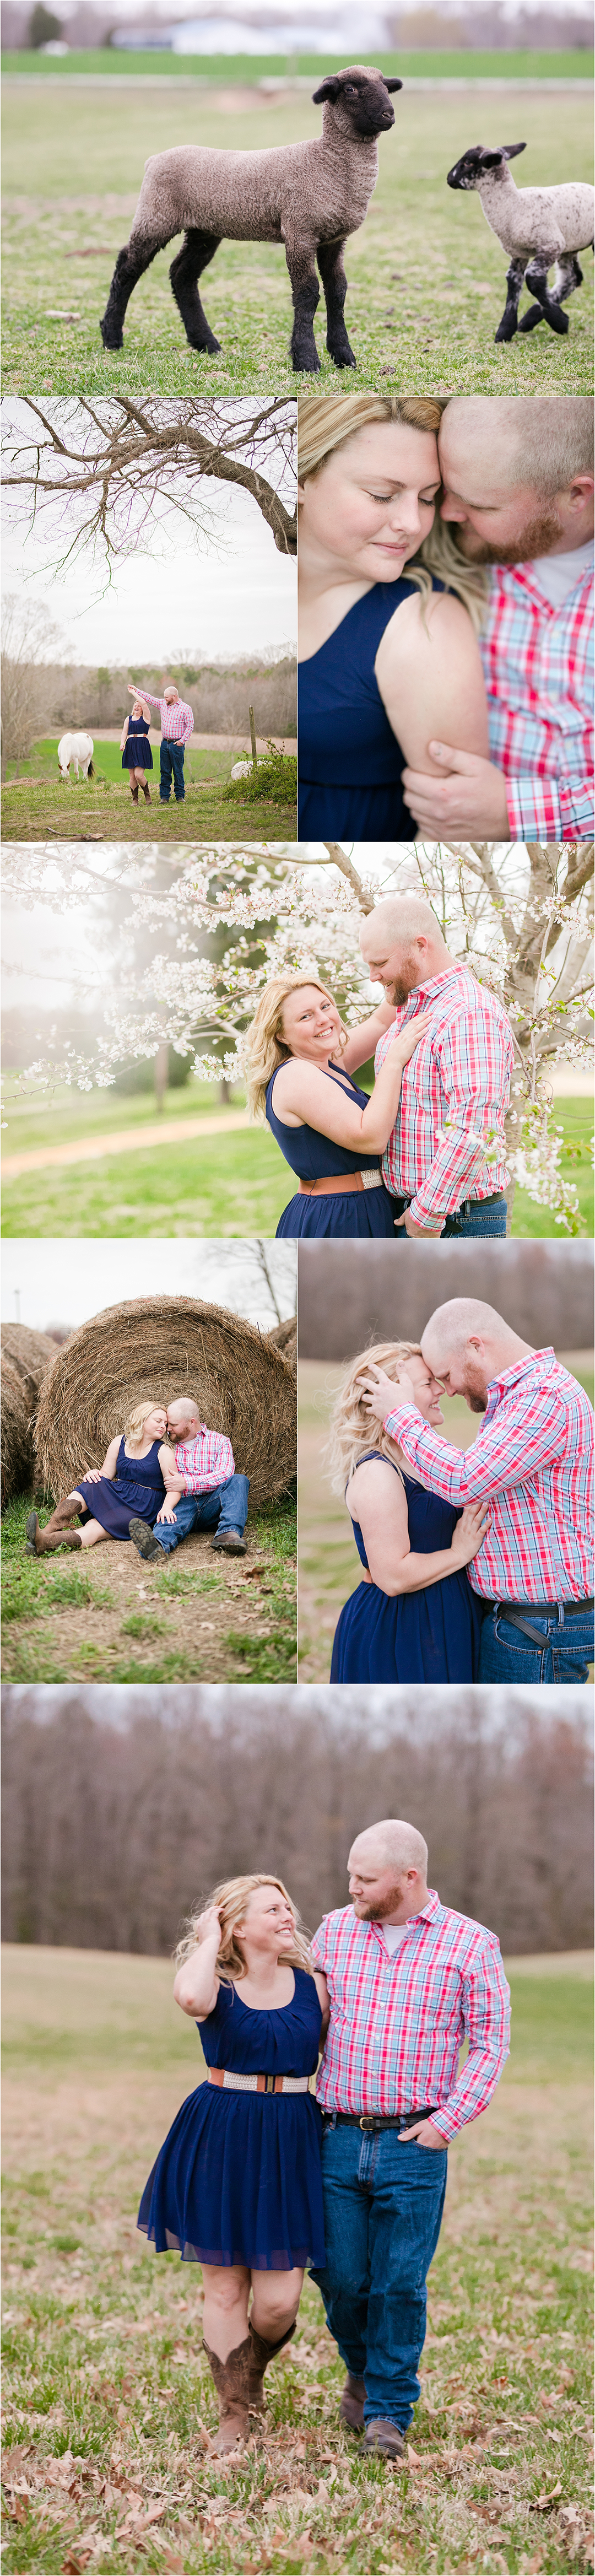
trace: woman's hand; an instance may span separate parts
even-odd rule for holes
[[[215,1941],[217,1951],[221,1940],[221,1922],[219,1912],[215,1906],[209,1906],[201,1913],[194,1927],[197,1945],[201,1946],[208,1941]]]
[[[171,1522],[175,1521],[175,1513],[177,1501],[180,1499],[179,1493],[166,1494],[166,1498],[157,1515],[157,1522]]]
[[[401,1064],[406,1065],[420,1040],[432,1025],[433,1014],[431,1009],[416,1015],[412,1020],[404,1024],[396,1034],[391,1044],[397,1051]]]
[[[371,1419],[383,1422],[387,1414],[395,1411],[400,1403],[416,1404],[415,1392],[411,1381],[404,1372],[395,1380],[389,1379],[383,1371],[370,1365],[369,1371],[359,1381],[362,1392],[362,1409]]]
[[[84,1482],[98,1482],[102,1480],[103,1471],[98,1468],[94,1467],[89,1468],[85,1466],[84,1473]]]
[[[453,1534],[450,1552],[457,1566],[465,1566],[474,1559],[480,1549],[491,1521],[491,1509],[489,1504],[483,1499],[465,1507]]]

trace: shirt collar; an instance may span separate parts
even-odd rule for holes
[[[413,1930],[426,1920],[432,1921],[441,1909],[440,1901],[437,1891],[430,1889],[425,1905],[413,1916],[407,1919],[407,1923],[402,1928],[408,1932]],[[384,1927],[382,1921],[374,1919],[360,1925],[361,1930],[366,1934],[372,1934],[385,1948],[384,1939]]]
[[[412,991],[408,997],[406,1005],[397,1006],[397,1008],[407,1008],[409,1003],[415,1000],[417,1006],[419,996],[440,997],[443,989],[450,981],[461,978],[466,972],[464,967],[456,961],[438,975],[420,982]]]
[[[556,1355],[552,1346],[547,1346],[542,1349],[534,1351],[524,1359],[514,1364],[489,1383],[488,1392],[490,1400],[503,1394],[525,1377],[531,1375],[538,1364],[547,1372],[556,1365]]]
[[[575,583],[562,602],[552,603],[533,575],[531,562],[522,564],[497,564],[491,567],[495,579],[503,585],[511,579],[528,592],[533,600],[540,608],[544,616],[555,617],[575,599],[576,593],[584,588],[588,594],[593,582],[593,572],[590,566],[579,572]]]

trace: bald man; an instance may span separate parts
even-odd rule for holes
[[[495,1237],[507,1233],[505,1124],[514,1055],[513,1035],[503,1004],[450,954],[435,914],[425,899],[413,893],[386,898],[367,915],[360,930],[360,946],[372,982],[384,985],[385,1001],[349,1038],[342,1062],[351,1074],[374,1054],[376,1077],[397,1030],[420,1013],[431,1011],[431,1024],[403,1070],[397,1119],[381,1159],[381,1176],[395,1203],[396,1236]]]
[[[363,2433],[365,2450],[406,2465],[406,2435],[420,2391],[418,2365],[426,2332],[426,2276],[438,2241],[445,2194],[448,2144],[490,2101],[508,2053],[509,1993],[495,1934],[444,1905],[427,1884],[428,1850],[422,1834],[406,1821],[388,1818],[358,1834],[349,1855],[349,1905],[325,1916],[312,1944],[313,1959],[326,1979],[331,2013],[316,2087],[324,2124],[322,2150],[326,2258],[324,2270],[315,2274],[347,2374],[339,2411],[343,2424]],[[465,2067],[459,2072],[459,2055],[465,2037],[469,2043]]]
[[[467,1573],[484,1606],[478,1681],[496,1684],[586,1682],[595,1653],[593,1610],[593,1414],[582,1387],[548,1347],[538,1351],[524,1341],[487,1302],[454,1298],[434,1312],[420,1339],[423,1357],[448,1396],[463,1394],[470,1409],[484,1416],[481,1431],[466,1452],[449,1446],[418,1413],[412,1383],[403,1371],[395,1388],[379,1369],[369,1369],[364,1404],[373,1420],[381,1420],[426,1489],[459,1507],[481,1498],[489,1501],[490,1516],[486,1534]]]
[[[501,397],[452,398],[445,408],[438,439],[444,494],[441,511],[465,560],[491,567],[488,614],[479,639],[488,701],[490,760],[430,740],[428,753],[445,769],[443,780],[404,769],[403,797],[422,833],[437,839],[449,832],[515,841],[589,836],[593,829],[593,417],[590,397]]]

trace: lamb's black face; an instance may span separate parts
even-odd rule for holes
[[[352,71],[328,76],[313,95],[315,104],[327,99],[344,112],[344,119],[361,137],[374,137],[381,132],[390,130],[394,123],[394,111],[390,102],[389,92],[396,92],[404,86],[399,79],[386,79],[379,73],[373,73],[354,67]]]
[[[485,158],[483,146],[469,149],[453,166],[447,175],[447,184],[454,189],[472,190],[476,187],[481,176]]]

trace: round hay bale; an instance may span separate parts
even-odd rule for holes
[[[250,1509],[283,1494],[296,1472],[296,1397],[294,1376],[282,1351],[243,1318],[216,1306],[186,1297],[161,1296],[122,1303],[99,1313],[74,1332],[54,1360],[43,1383],[36,1425],[36,1452],[43,1485],[56,1498],[74,1488],[86,1465],[101,1465],[109,1440],[124,1427],[129,1414],[141,1401],[167,1402],[186,1392],[195,1399],[202,1419],[231,1438],[237,1469],[250,1477]]]
[[[2,1511],[14,1495],[31,1489],[34,1475],[34,1458],[32,1424],[32,1408],[16,1370],[3,1350],[0,1363],[1,1402],[0,1463],[0,1498]]]
[[[297,1317],[293,1315],[277,1324],[269,1333],[267,1337],[268,1341],[281,1351],[294,1372],[297,1372]]]
[[[31,1409],[35,1405],[42,1380],[49,1365],[56,1355],[57,1344],[49,1335],[16,1324],[4,1323],[0,1327],[0,1348],[18,1377]]]

